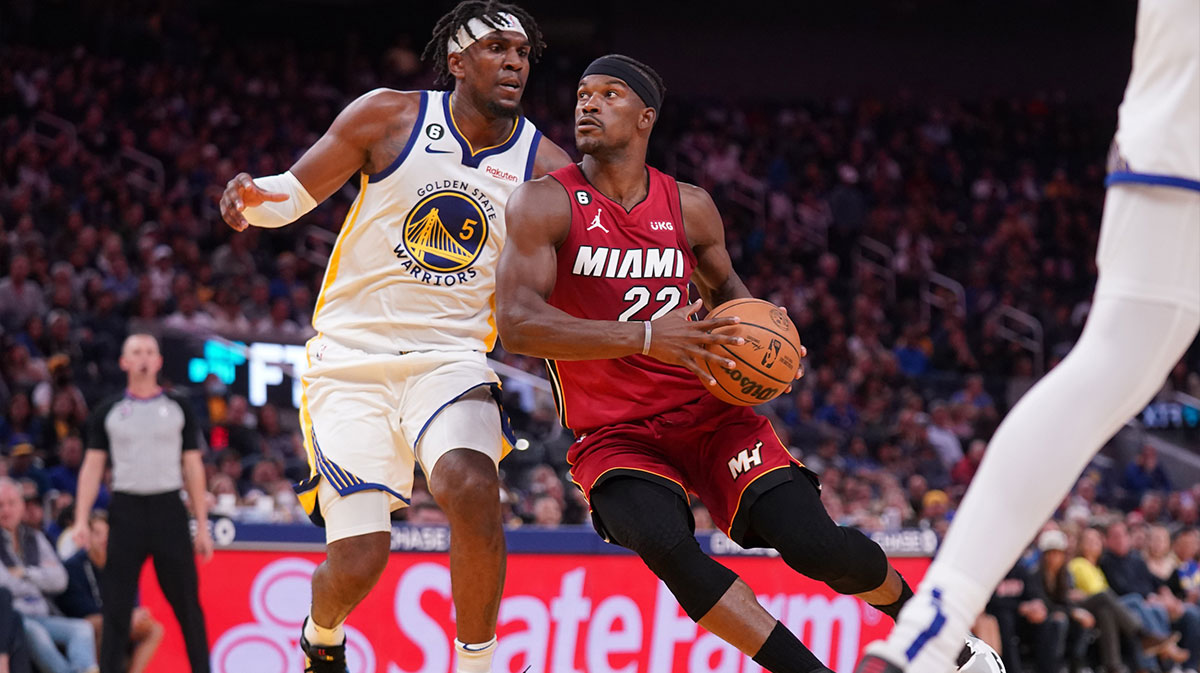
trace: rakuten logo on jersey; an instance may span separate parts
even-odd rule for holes
[[[514,174],[503,171],[492,166],[488,166],[484,169],[488,175],[501,180],[515,182],[519,182],[520,178]]]

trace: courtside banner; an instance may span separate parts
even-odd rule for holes
[[[509,555],[507,580],[499,616],[499,646],[493,670],[499,673],[737,673],[760,673],[762,668],[689,620],[666,588],[634,556],[626,554],[558,554],[518,553]],[[310,601],[310,578],[323,553],[221,550],[200,569],[201,599],[206,613],[214,673],[301,673],[303,667],[297,641]],[[448,673],[452,670],[454,625],[448,556],[443,553],[395,553],[376,588],[348,621],[349,666],[352,673]],[[760,600],[834,670],[852,670],[863,645],[888,633],[892,620],[852,597],[838,595],[823,585],[798,575],[776,557],[724,556],[720,558],[754,588]],[[148,563],[142,585],[143,604],[167,626],[167,636],[149,669],[150,673],[178,673],[189,670],[178,629]],[[930,564],[928,558],[896,558],[896,566],[914,587]]]

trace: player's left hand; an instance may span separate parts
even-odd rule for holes
[[[805,369],[803,360],[807,355],[808,352],[805,346],[801,345],[800,352],[801,361],[795,376],[795,380],[801,379],[805,373]],[[794,386],[790,385],[784,391],[785,394],[792,392]],[[781,304],[778,308],[786,314],[787,314],[787,307]]]
[[[201,557],[202,561],[206,563],[212,559],[214,551],[214,542],[206,526],[200,526],[195,537],[194,544],[194,548],[197,555]]]

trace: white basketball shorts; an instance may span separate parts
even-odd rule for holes
[[[466,448],[486,454],[497,464],[512,446],[511,430],[496,398],[500,381],[487,365],[485,354],[475,351],[425,351],[400,354],[369,353],[336,342],[326,335],[318,335],[307,343],[309,367],[302,380],[304,389],[300,419],[310,466],[310,477],[296,487],[297,494],[313,521],[326,527],[327,542],[371,532],[390,530],[390,511],[409,505],[416,464],[429,476],[442,455],[453,449]]]

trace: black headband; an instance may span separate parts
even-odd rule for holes
[[[593,61],[585,70],[581,78],[596,74],[611,75],[623,81],[638,95],[647,107],[659,109],[662,102],[658,89],[646,74],[636,67],[624,60],[613,56],[603,56]]]

